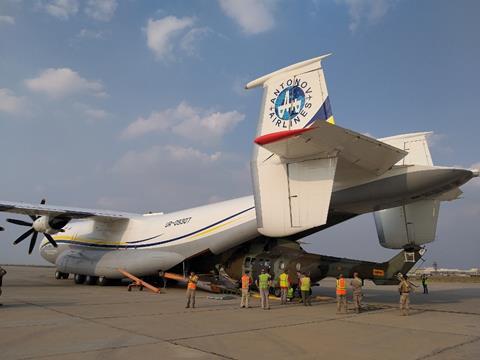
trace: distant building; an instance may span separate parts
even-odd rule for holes
[[[424,268],[418,268],[412,273],[417,276],[425,275],[452,276],[450,275],[463,276],[480,276],[480,268],[472,268],[468,270],[462,269],[455,269],[428,267]]]

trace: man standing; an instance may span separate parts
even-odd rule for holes
[[[341,313],[342,311],[342,307],[344,308],[344,312],[347,313],[347,301],[346,297],[347,293],[346,286],[346,282],[342,274],[341,273],[336,281],[336,286],[337,308],[337,314]]]
[[[195,298],[196,288],[198,280],[198,276],[192,271],[188,279],[187,290],[187,303],[186,308],[190,308],[190,303],[192,303],[192,308],[195,308]]]
[[[311,294],[310,296],[311,290],[311,283],[310,274],[304,273],[300,280],[300,287],[302,299],[304,306],[311,306]]]
[[[249,277],[249,272],[250,271],[246,270],[245,271],[241,278],[241,286],[242,284],[241,293],[241,303],[240,308],[245,308],[243,307],[249,308],[249,294],[250,296],[249,290],[251,283],[252,285],[252,280],[250,276]]]
[[[6,270],[4,270],[1,266],[0,269],[0,297],[2,293],[1,286],[2,288],[2,282],[3,276],[7,273]],[[0,303],[0,306],[4,305]]]
[[[288,270],[285,270],[280,274],[279,279],[279,284],[281,292],[281,304],[283,305],[287,303],[287,297],[288,289],[290,285],[290,282],[288,274]]]
[[[358,314],[361,310],[361,301],[363,296],[362,291],[362,279],[359,278],[357,272],[354,272],[354,277],[350,283],[353,289],[353,301],[356,314],[357,312]]]
[[[428,278],[426,274],[423,274],[421,278],[423,288],[423,292],[424,294],[428,294],[428,286],[427,282]]]
[[[412,290],[412,285],[408,280],[408,276],[406,275],[402,276],[402,274],[399,274],[399,278],[400,282],[398,289],[399,289],[400,299],[400,309],[402,316],[408,316],[409,314],[409,306],[410,302],[409,295]]]
[[[262,309],[266,310],[270,310],[269,301],[269,288],[271,284],[271,278],[270,274],[266,273],[265,269],[262,269],[257,281],[256,280],[256,285],[259,290],[261,299],[261,305]]]

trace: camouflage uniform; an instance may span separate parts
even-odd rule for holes
[[[2,293],[1,286],[2,288],[2,282],[3,276],[7,273],[6,270],[4,270],[1,266],[0,269],[0,297]],[[1,302],[0,305],[2,305]]]
[[[402,313],[402,315],[408,315],[409,313],[409,307],[410,301],[409,297],[411,290],[411,286],[407,279],[402,279],[399,285],[400,301],[400,310]]]
[[[361,303],[363,295],[362,290],[362,281],[359,277],[354,277],[350,284],[352,286],[353,290],[353,302],[356,313],[359,313],[361,309]]]

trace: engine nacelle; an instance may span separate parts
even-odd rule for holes
[[[415,248],[435,240],[437,223],[440,201],[436,200],[425,200],[394,208],[377,211],[374,215],[379,241],[383,247],[391,249],[408,249]]]
[[[42,233],[54,234],[60,232],[64,226],[66,226],[71,219],[67,217],[58,216],[51,218],[48,216],[40,216],[34,221],[32,226],[35,231]]]

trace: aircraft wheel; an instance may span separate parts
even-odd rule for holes
[[[85,284],[88,285],[95,285],[97,282],[98,278],[94,276],[87,275],[85,279]]]
[[[84,283],[86,279],[85,275],[77,274],[74,275],[74,280],[75,284],[82,284]]]
[[[281,289],[279,288],[275,288],[272,292],[273,295],[279,298],[281,297]]]
[[[65,279],[68,279],[69,277],[69,273],[63,273],[63,277],[61,278]]]
[[[63,273],[59,271],[56,271],[55,274],[55,279],[59,280],[63,278]]]
[[[109,281],[105,276],[101,276],[98,278],[98,282],[97,282],[99,286],[104,286],[108,285]]]

